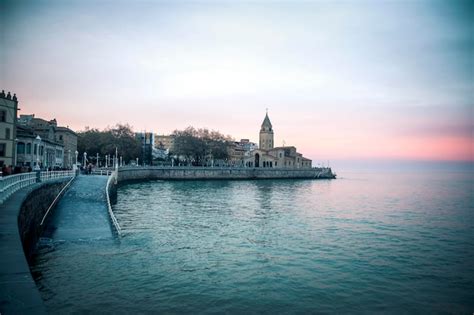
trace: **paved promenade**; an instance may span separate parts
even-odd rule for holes
[[[59,202],[49,223],[54,229],[53,235],[47,235],[55,240],[84,240],[110,238],[113,237],[107,206],[105,191],[107,180],[107,176],[91,175],[88,176],[82,175],[77,177],[71,186]]]
[[[0,251],[1,255],[0,264],[0,313],[5,314],[46,314],[43,302],[32,277],[29,268],[22,246],[18,229],[17,219],[21,205],[30,192],[34,189],[40,187],[39,183],[27,188],[23,189],[13,194],[4,204],[0,206]]]
[[[46,314],[43,302],[31,275],[27,260],[24,254],[18,228],[18,216],[22,203],[33,189],[37,188],[42,184],[35,184],[13,194],[0,208],[0,314]],[[76,178],[59,202],[51,215],[49,223],[50,228],[45,233],[51,232],[53,235],[44,235],[55,239],[70,241],[109,238],[113,237],[112,229],[108,215],[105,187],[107,182],[107,176],[83,176]]]

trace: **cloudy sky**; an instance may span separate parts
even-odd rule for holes
[[[54,118],[76,130],[92,127],[103,128],[119,122],[131,124],[135,129],[164,134],[190,125],[215,129],[238,138],[247,138],[258,142],[258,132],[267,107],[275,130],[275,144],[296,145],[300,151],[316,161],[335,160],[380,159],[473,161],[474,53],[474,2],[440,1],[254,1],[193,2],[183,1],[87,1],[0,1],[0,88],[17,93],[22,114],[33,114],[48,119]]]

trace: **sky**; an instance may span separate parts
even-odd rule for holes
[[[45,119],[57,119],[58,123],[79,131],[87,127],[100,129],[120,123],[128,123],[137,131],[151,131],[162,135],[189,126],[210,128],[232,136],[236,139],[248,138],[258,143],[258,133],[267,109],[274,128],[276,145],[293,145],[316,164],[329,160],[474,161],[474,1],[444,1],[221,1],[217,2],[189,1],[0,1],[0,88],[17,94],[22,114],[32,114]]]

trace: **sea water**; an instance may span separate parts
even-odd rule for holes
[[[450,312],[472,314],[474,309],[474,218],[473,173],[450,172],[362,173],[345,173],[335,180],[151,181],[124,185],[119,188],[117,202],[113,208],[123,232],[123,238],[68,241],[54,239],[54,249],[37,254],[32,270],[48,311],[57,314],[73,312],[114,313],[233,313],[237,314],[312,313],[407,313]]]

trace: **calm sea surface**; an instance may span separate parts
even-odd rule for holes
[[[183,181],[154,181],[130,184],[119,188],[115,213],[125,235],[120,241],[108,238],[82,241],[66,241],[54,238],[54,250],[39,253],[32,268],[48,310],[52,313],[88,312],[101,313],[268,313],[358,313],[362,312],[407,313],[447,312],[472,314],[474,310],[474,186],[473,173],[434,173],[402,174],[394,173],[348,173],[335,180]]]

